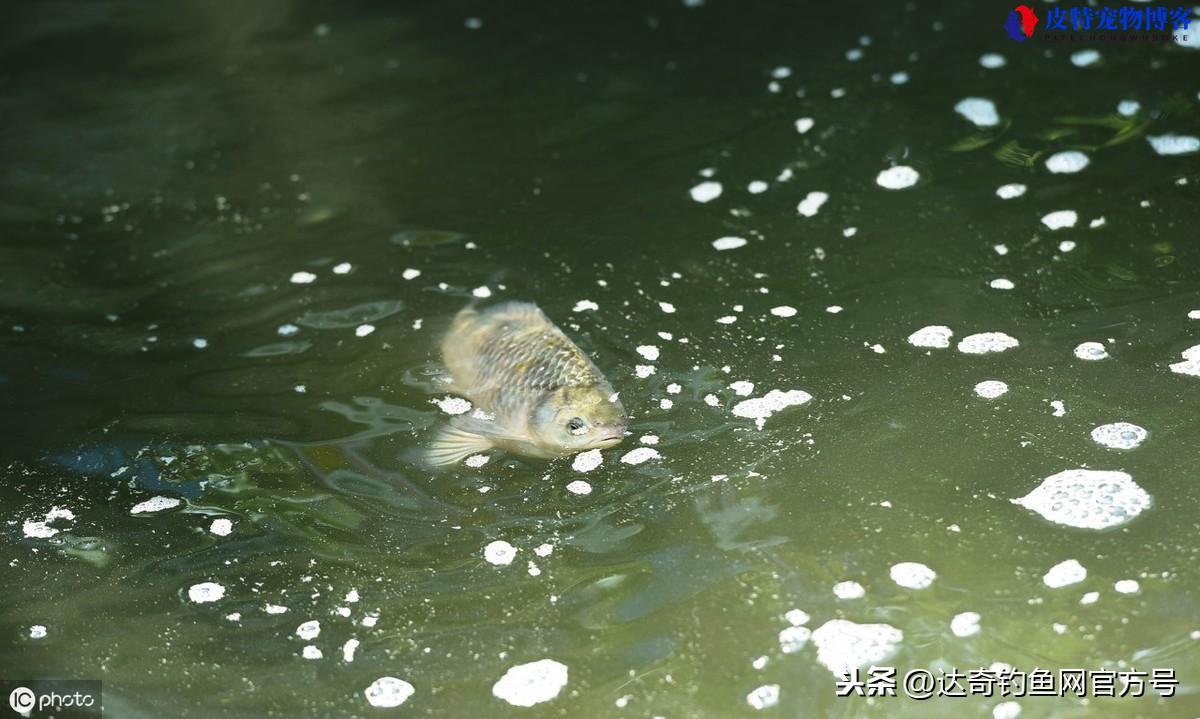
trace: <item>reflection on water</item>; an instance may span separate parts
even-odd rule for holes
[[[0,35],[5,60],[0,339],[7,577],[0,660],[31,675],[103,679],[111,716],[370,716],[390,704],[424,715],[813,716],[1193,716],[1200,687],[1195,407],[1200,279],[1196,270],[1196,49],[1184,43],[1100,45],[1098,59],[1071,46],[1010,42],[1001,16],[957,5],[753,7],[721,2],[543,7],[336,7],[281,0],[220,9],[192,1],[155,10],[112,2],[22,6]],[[606,373],[630,413],[630,437],[596,457],[537,462],[501,454],[433,474],[413,460],[447,405],[436,339],[463,304],[508,299],[535,300]],[[1175,698],[1079,698],[837,699],[832,670],[866,662],[908,669],[1173,668],[1180,682]]]

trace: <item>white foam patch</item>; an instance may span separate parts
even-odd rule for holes
[[[1093,604],[1099,599],[1100,593],[1097,591],[1093,591],[1087,592],[1080,598],[1079,604],[1083,605],[1088,605]]]
[[[1052,410],[1052,416],[1059,417],[1065,416],[1067,411],[1064,402],[1061,400],[1052,400],[1050,403]]]
[[[722,193],[723,189],[721,183],[714,181],[704,181],[691,188],[690,193],[693,200],[700,203],[707,203],[719,197]]]
[[[892,580],[901,587],[917,590],[924,589],[930,586],[936,577],[936,573],[929,567],[923,564],[915,562],[902,562],[890,567],[889,574]]]
[[[285,613],[288,611],[288,607],[278,605],[268,604],[264,606],[264,611],[268,614],[274,615],[279,614]]]
[[[903,631],[887,624],[858,624],[847,620],[835,619],[826,622],[812,633],[812,640],[816,647],[818,660],[837,677],[842,677],[857,669],[880,664],[892,656],[903,639]]]
[[[375,331],[375,326],[370,324],[361,324],[355,328],[355,335],[360,338],[365,337],[371,334]]]
[[[355,653],[361,642],[355,638],[350,638],[342,646],[343,662],[349,663],[353,662],[355,657]]]
[[[414,686],[405,680],[390,676],[385,676],[377,679],[362,692],[367,701],[371,706],[379,708],[393,708],[404,704],[415,692]]]
[[[1015,288],[1015,284],[1010,280],[1006,278],[998,278],[992,280],[989,284],[990,287],[994,289],[1005,290],[1011,290]]]
[[[807,117],[800,118],[795,121],[795,128],[798,133],[804,134],[811,130],[814,125],[814,119]]]
[[[1002,352],[1019,346],[1019,341],[1003,332],[985,332],[970,335],[962,339],[957,346],[958,351],[967,354],[980,354]]]
[[[483,554],[485,560],[493,565],[502,566],[510,564],[514,560],[518,550],[505,540],[495,540],[484,547]]]
[[[876,183],[885,189],[894,190],[906,189],[915,185],[920,179],[919,173],[913,167],[898,165],[882,171],[876,176]]]
[[[979,61],[980,66],[986,69],[999,69],[1005,66],[1007,62],[1006,58],[1002,55],[997,53],[986,53],[980,56]]]
[[[155,496],[135,505],[130,509],[130,514],[152,513],[174,508],[182,504],[181,499],[159,496]]]
[[[637,353],[645,359],[649,361],[656,361],[660,355],[659,347],[652,345],[641,345],[636,348]]]
[[[633,465],[638,465],[650,460],[662,457],[657,450],[649,447],[638,447],[624,454],[619,460],[623,463]]]
[[[591,300],[586,299],[578,301],[573,307],[571,311],[575,312],[592,311],[599,309],[599,305]]]
[[[996,195],[1000,198],[1005,200],[1018,198],[1025,194],[1027,190],[1026,185],[1019,183],[1011,183],[1000,186],[996,191]]]
[[[1139,101],[1128,99],[1120,101],[1117,106],[1117,113],[1128,118],[1135,115],[1141,110],[1141,105]]]
[[[737,321],[737,317],[730,315],[719,317],[716,321],[721,324],[732,324]]]
[[[1082,469],[1069,469],[1047,477],[1038,487],[1023,497],[1011,501],[1039,514],[1049,521],[1062,525],[1090,529],[1103,529],[1127,523],[1151,505],[1151,498],[1126,472]]]
[[[812,630],[804,626],[795,625],[786,628],[780,631],[778,637],[781,652],[785,654],[795,653],[801,651],[807,644],[812,634]]]
[[[924,348],[949,348],[953,332],[948,326],[933,325],[924,327],[912,333],[907,340],[912,346]]]
[[[1055,153],[1046,159],[1045,166],[1053,174],[1071,174],[1079,172],[1086,168],[1090,163],[1089,157],[1083,152],[1072,150]]]
[[[1147,140],[1157,154],[1167,156],[1192,154],[1200,151],[1200,138],[1192,136],[1169,134],[1155,136],[1148,135]]]
[[[1087,570],[1076,559],[1067,559],[1053,566],[1044,574],[1042,581],[1048,588],[1059,588],[1081,582],[1087,578]]]
[[[767,182],[759,180],[754,180],[749,183],[747,187],[748,192],[752,194],[760,194],[766,191],[769,186]]]
[[[786,318],[796,316],[797,310],[793,307],[784,305],[775,307],[770,310],[770,314],[771,314],[777,317]]]
[[[567,485],[566,488],[570,493],[581,496],[589,495],[592,491],[592,486],[587,482],[583,480],[574,480]]]
[[[753,382],[743,380],[739,380],[729,384],[729,388],[734,391],[735,395],[744,397],[752,394],[755,386]]]
[[[1074,227],[1077,224],[1078,216],[1076,212],[1072,210],[1061,210],[1048,213],[1041,218],[1042,224],[1051,230],[1055,230]]]
[[[1194,346],[1182,352],[1183,361],[1169,365],[1171,371],[1178,374],[1200,377],[1200,345],[1194,345]]]
[[[491,296],[492,292],[490,288],[486,286],[482,286],[472,289],[472,295],[476,298],[484,299]]]
[[[860,583],[850,580],[836,583],[833,587],[833,594],[839,599],[848,600],[862,598],[865,594],[865,589]]]
[[[411,268],[406,268],[402,273],[402,278],[405,280],[413,280],[421,275],[421,271],[417,269]]]
[[[475,454],[470,456],[469,456],[464,460],[464,464],[468,467],[475,468],[479,468],[485,465],[489,460],[489,456],[484,454]]]
[[[832,314],[838,314],[844,311],[843,307],[839,305],[832,305],[826,307],[826,312]]]
[[[1096,49],[1083,49],[1075,52],[1071,54],[1070,59],[1071,63],[1077,67],[1085,68],[1094,65],[1100,61],[1101,55]]]
[[[1009,253],[1009,248],[1004,244],[997,244],[992,247],[994,251],[997,255],[1004,256]]]
[[[1148,431],[1137,425],[1126,422],[1117,422],[1098,426],[1091,431],[1091,438],[1097,443],[1108,448],[1124,450],[1133,449],[1139,446],[1148,436]]]
[[[1114,590],[1122,594],[1136,594],[1141,589],[1139,584],[1136,580],[1128,579],[1123,580],[1119,580],[1114,583]]]
[[[746,699],[746,703],[752,708],[758,710],[764,710],[775,706],[779,703],[780,687],[778,684],[767,684],[756,688],[747,694]]]
[[[950,627],[953,634],[958,637],[967,637],[975,635],[979,633],[981,628],[980,625],[981,617],[979,613],[970,611],[957,614],[951,620]]]
[[[976,384],[974,388],[975,393],[980,397],[986,399],[994,399],[999,397],[1008,392],[1008,385],[1002,381],[996,380],[985,380]]]
[[[732,408],[732,413],[736,416],[755,420],[756,426],[761,430],[765,424],[765,420],[774,414],[788,407],[802,405],[812,400],[812,395],[802,390],[791,390],[787,391],[771,390],[764,396],[741,401]]]
[[[313,273],[305,271],[297,271],[290,276],[290,282],[296,284],[306,284],[311,283],[317,279],[317,276]]]
[[[226,591],[224,586],[218,583],[212,582],[203,582],[192,585],[188,590],[188,595],[190,600],[195,603],[209,603],[218,601],[224,597]]]
[[[712,242],[712,246],[719,251],[726,251],[736,249],[743,247],[747,244],[747,240],[742,237],[730,236],[726,236],[717,239]]]
[[[314,660],[323,658],[323,653],[319,648],[313,645],[307,645],[302,650],[302,655],[304,659]]]
[[[321,628],[318,620],[309,620],[300,624],[294,632],[297,636],[306,641],[310,641],[319,636]]]
[[[1022,707],[1018,702],[1009,700],[998,703],[992,710],[992,719],[1016,719],[1022,713]]]
[[[71,510],[54,506],[45,516],[43,520],[33,521],[24,521],[23,526],[24,537],[33,538],[49,538],[57,534],[59,530],[48,525],[53,521],[60,520],[74,521],[75,515]]]
[[[228,536],[232,531],[233,526],[231,520],[227,518],[219,518],[213,520],[209,528],[209,532],[218,536]]]
[[[29,637],[32,639],[41,639],[47,637],[47,627],[43,625],[32,625],[29,629]]]
[[[804,217],[812,217],[816,215],[822,206],[826,203],[829,198],[829,194],[821,191],[811,191],[797,204],[797,212]]]
[[[575,471],[582,472],[589,472],[601,466],[603,462],[603,458],[599,449],[592,449],[580,453],[575,456],[572,463],[572,467]]]
[[[668,302],[661,301],[658,303],[661,311],[665,313],[670,314],[675,313],[676,309],[674,305]]]
[[[1077,246],[1077,242],[1070,240],[1064,240],[1059,243],[1058,247],[1059,251],[1065,253],[1073,251]]]
[[[1075,357],[1088,361],[1097,361],[1105,359],[1109,357],[1106,347],[1100,342],[1089,341],[1080,344],[1074,348],[1073,352]]]
[[[1190,310],[1187,315],[1188,318],[1194,320],[1200,320],[1200,310]]]
[[[980,128],[994,127],[1001,122],[994,102],[988,98],[969,97],[961,100],[955,105],[954,110],[960,115]]]
[[[554,699],[568,682],[568,667],[550,658],[511,667],[494,685],[492,689],[493,695],[515,706],[528,707]]]
[[[472,407],[471,403],[466,399],[449,396],[439,399],[430,401],[436,405],[445,413],[449,415],[459,415],[468,412]]]

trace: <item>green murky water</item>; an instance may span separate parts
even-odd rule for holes
[[[1200,382],[1181,353],[1200,342],[1198,155],[1157,153],[1146,137],[1194,137],[1200,129],[1200,54],[1180,44],[1011,42],[1001,28],[1006,12],[945,3],[708,4],[324,4],[275,0],[238,5],[63,2],[12,7],[1,35],[0,393],[4,394],[0,642],[4,678],[102,678],[108,716],[988,717],[1062,717],[1191,717],[1200,712],[1200,453],[1196,421]],[[436,344],[440,327],[475,294],[536,301],[598,362],[630,409],[632,434],[595,469],[503,457],[433,475],[412,463],[413,452],[439,421]],[[903,638],[870,662],[899,669],[1174,669],[1176,696],[1132,698],[837,698],[830,664],[847,641],[827,641],[840,619],[898,629]],[[1105,531],[1066,526],[1013,503],[1056,472],[1081,468],[1124,472],[1153,499],[1143,513]],[[556,697],[530,708],[511,706],[493,686],[511,668],[549,658],[569,671]],[[1090,438],[1093,428],[1121,420],[1149,430],[1139,448],[1110,450]],[[753,422],[741,401],[799,389],[814,399]],[[405,680],[416,691],[396,709],[373,707],[363,692],[382,676]],[[955,343],[977,332],[1004,332],[1020,345],[1000,353],[964,354]],[[937,574],[926,589],[904,587],[890,576],[900,562],[920,562]],[[954,108],[968,97],[991,100],[999,116],[977,128]],[[916,348],[906,338],[932,324],[953,329],[949,348]],[[1079,173],[1050,173],[1045,162],[1061,151],[1082,151],[1091,162]],[[1070,558],[1087,569],[1083,580],[1052,588],[1043,576]],[[915,187],[887,190],[875,178],[894,164],[916,170]],[[500,540],[517,550],[510,564],[489,562],[483,549]],[[1007,393],[987,400],[973,390],[984,379],[1006,382]],[[1103,342],[1106,360],[1077,359],[1076,346]],[[173,508],[132,513],[155,496],[179,501]],[[639,445],[659,454],[638,465],[621,460]],[[713,248],[722,236],[748,240],[735,250]],[[1015,182],[1028,189],[1010,200],[995,191]]]

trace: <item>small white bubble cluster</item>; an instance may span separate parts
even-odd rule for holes
[[[988,98],[968,97],[958,102],[954,108],[957,113],[980,128],[994,127],[1001,122],[994,102]]]
[[[712,246],[719,251],[726,251],[736,249],[743,247],[747,244],[747,240],[742,237],[730,236],[726,236],[717,239],[712,242]]]
[[[821,191],[811,191],[803,198],[797,206],[797,212],[804,217],[812,217],[816,215],[822,206],[826,203],[829,198],[829,194]]]
[[[1059,210],[1048,213],[1041,218],[1041,223],[1051,230],[1055,230],[1074,227],[1078,220],[1078,214],[1072,210]]]
[[[379,708],[393,708],[399,706],[408,700],[415,692],[413,685],[406,681],[395,677],[385,676],[377,679],[363,691],[367,701],[371,706]]]
[[[1151,498],[1127,473],[1119,471],[1080,469],[1071,469],[1059,472],[1043,480],[1041,484],[1027,495],[1010,501],[1037,513],[1055,524],[1090,529],[1104,529],[1128,522],[1150,506]]]
[[[223,598],[225,594],[225,587],[220,584],[213,582],[202,582],[193,585],[189,588],[188,593],[189,598],[192,602],[199,603],[209,603],[217,601]]]
[[[515,706],[528,707],[554,699],[568,682],[568,667],[550,658],[511,667],[493,686],[492,691],[493,695]]]
[[[593,470],[600,466],[603,462],[603,458],[599,449],[592,449],[580,453],[575,456],[572,463],[572,468],[578,472],[588,472]]]
[[[762,397],[744,400],[736,404],[731,411],[736,416],[755,420],[757,427],[762,430],[766,419],[785,408],[804,404],[812,399],[812,395],[801,390],[790,390],[786,392],[778,390],[772,390]]]
[[[1200,138],[1193,136],[1187,136],[1171,134],[1152,136],[1147,136],[1147,140],[1157,154],[1166,156],[1192,154],[1200,151]]]
[[[1089,157],[1082,152],[1073,150],[1055,153],[1045,160],[1045,166],[1051,173],[1060,174],[1073,174],[1085,169],[1090,163]]]
[[[1059,588],[1082,582],[1087,576],[1087,570],[1076,559],[1067,559],[1053,566],[1043,575],[1043,583],[1049,588]]]
[[[1076,357],[1083,360],[1092,361],[1097,361],[1105,359],[1109,356],[1106,347],[1100,342],[1089,341],[1082,343],[1075,347],[1073,352]]]
[[[1148,436],[1148,431],[1137,425],[1126,422],[1117,422],[1098,426],[1092,430],[1091,437],[1095,442],[1108,448],[1125,450],[1137,448]]]
[[[937,325],[924,327],[912,333],[907,340],[912,346],[923,348],[949,348],[953,332],[949,327]]]
[[[967,354],[980,354],[1002,352],[1019,346],[1019,341],[1003,332],[984,332],[970,335],[962,339],[957,346],[958,351]]]
[[[485,546],[483,553],[485,560],[493,565],[502,566],[510,564],[514,560],[518,550],[512,545],[506,541],[502,540],[496,540]]]
[[[817,660],[839,678],[856,669],[879,664],[893,655],[903,638],[903,631],[887,624],[858,624],[847,620],[835,619],[827,622],[813,632],[812,639],[817,651]]]
[[[890,576],[895,583],[903,587],[916,590],[924,589],[930,586],[936,577],[936,573],[926,565],[915,562],[902,562],[892,566],[889,572]]]
[[[915,185],[920,179],[919,173],[912,167],[900,165],[881,171],[876,178],[876,183],[885,189],[894,190],[906,189]]]
[[[1002,381],[996,380],[985,380],[975,385],[974,390],[979,397],[986,399],[994,399],[999,397],[1008,392],[1008,385]]]
[[[1200,377],[1200,345],[1195,345],[1182,352],[1183,361],[1169,365],[1170,370],[1175,373],[1180,374]]]
[[[623,463],[633,465],[638,465],[650,460],[658,458],[661,456],[657,450],[649,447],[639,447],[624,454],[619,460]]]

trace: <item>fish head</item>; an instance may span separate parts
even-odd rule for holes
[[[532,423],[533,429],[542,444],[566,452],[571,452],[615,446],[624,438],[627,420],[623,406],[611,387],[593,386],[562,387],[547,393],[535,410]]]

